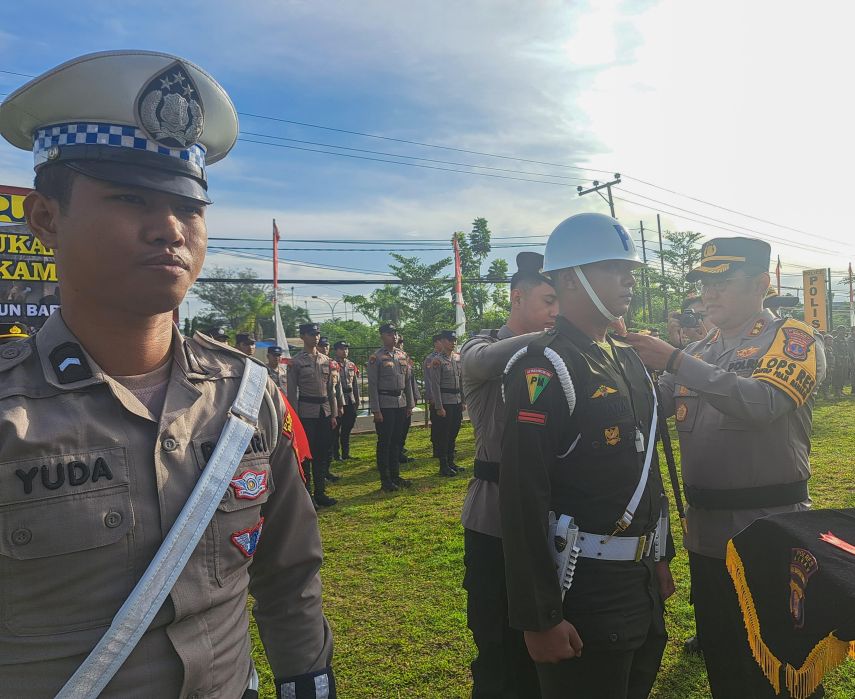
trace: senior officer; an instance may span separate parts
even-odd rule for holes
[[[543,255],[526,251],[517,256],[517,272],[511,277],[510,290],[511,311],[506,324],[497,330],[484,330],[465,343],[461,350],[463,387],[476,444],[474,478],[470,481],[462,515],[465,551],[464,560],[466,569],[464,584],[468,594],[467,619],[479,654],[471,665],[473,681],[472,699],[526,699],[540,696],[535,666],[527,652],[522,633],[509,627],[499,511],[498,474],[505,408],[501,393],[502,373],[510,358],[534,339],[534,333],[553,326],[557,312],[557,300],[551,280],[541,273]]]
[[[369,398],[369,408],[373,415],[377,435],[376,462],[381,481],[381,489],[386,493],[411,486],[409,481],[401,477],[399,460],[405,420],[412,412],[414,401],[409,376],[410,368],[406,354],[395,347],[397,331],[394,325],[386,323],[379,328],[384,345],[370,356],[367,367]]]
[[[718,329],[681,351],[653,339],[635,335],[627,337],[650,369],[667,370],[660,380],[664,412],[675,416],[681,448],[683,480],[688,503],[685,545],[689,552],[697,633],[703,651],[713,697],[769,697],[771,689],[752,659],[735,592],[724,563],[727,541],[753,521],[766,515],[807,509],[811,422],[816,386],[825,376],[825,359],[822,342],[809,326],[797,320],[776,319],[762,304],[769,284],[770,246],[765,242],[747,238],[720,238],[703,245],[701,264],[686,277],[690,281],[700,281],[708,318]]]
[[[338,442],[335,449],[342,460],[348,460],[352,458],[350,454],[350,435],[355,424],[360,403],[359,372],[354,362],[349,359],[349,343],[345,341],[337,341],[334,346],[340,374],[340,384],[342,388],[344,399],[344,407],[341,419],[336,429],[335,436]]]
[[[662,601],[674,591],[666,553],[670,537],[661,520],[667,509],[657,462],[653,385],[635,351],[607,336],[609,325],[628,310],[635,282],[631,271],[642,264],[629,235],[616,219],[599,214],[577,214],[558,225],[546,244],[544,267],[554,281],[560,312],[554,328],[534,341],[507,365],[505,381],[506,416],[499,473],[499,496],[510,626],[524,631],[525,642],[537,668],[543,698],[617,699],[647,697],[656,677],[666,640]],[[568,571],[563,569],[561,585],[550,550],[556,545],[548,538],[550,513],[573,516],[578,529],[579,559],[567,590]]]
[[[445,330],[439,333],[441,351],[433,356],[428,368],[431,396],[434,408],[435,434],[435,446],[440,467],[439,472],[440,476],[454,477],[462,468],[455,463],[456,441],[462,422],[463,400],[460,356],[455,350],[456,332],[452,330]]]
[[[35,190],[24,201],[28,224],[44,245],[55,250],[63,303],[35,336],[0,353],[0,695],[20,697],[54,697],[94,648],[172,528],[217,443],[249,359],[201,334],[183,339],[171,318],[203,266],[206,245],[207,165],[226,156],[238,134],[236,111],[223,88],[198,66],[172,55],[141,51],[118,51],[84,56],[57,67],[11,94],[0,107],[0,133],[14,145],[35,152]],[[315,686],[333,697],[330,631],[321,610],[321,548],[315,515],[294,458],[287,405],[271,382],[267,382],[257,429],[202,537],[154,618],[100,697],[255,697],[257,680],[250,656],[246,592],[255,598],[254,612],[280,696],[315,697]]]
[[[311,464],[311,477],[314,483],[314,502],[319,507],[333,506],[338,501],[327,495],[325,483],[328,477],[330,444],[338,410],[331,367],[328,357],[318,350],[320,332],[317,323],[304,323],[299,326],[299,333],[305,347],[288,364],[287,374],[288,400],[295,407],[306,432],[312,457]]]

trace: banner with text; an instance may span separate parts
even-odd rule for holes
[[[34,328],[40,327],[46,319],[59,305],[59,292],[53,251],[43,245],[31,232],[24,221],[23,201],[29,190],[0,185],[0,323],[19,322]]]
[[[804,299],[804,312],[805,322],[821,332],[828,332],[828,295],[826,269],[816,269],[812,270],[804,270],[803,275]]]

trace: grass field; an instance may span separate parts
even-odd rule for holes
[[[440,478],[435,459],[431,459],[426,429],[414,427],[407,444],[416,461],[406,465],[404,475],[414,481],[413,489],[389,495],[380,492],[373,461],[374,435],[356,436],[353,452],[358,458],[334,469],[345,477],[330,490],[340,503],[319,515],[326,559],[322,570],[325,610],[335,634],[335,669],[339,695],[345,699],[429,698],[461,699],[470,695],[469,663],[475,654],[466,622],[466,595],[461,586],[463,575],[463,532],[459,518],[468,478]],[[855,401],[848,399],[822,403],[815,413],[814,426],[812,496],[817,507],[855,507]],[[652,697],[656,699],[701,699],[709,695],[702,659],[684,655],[681,643],[694,632],[692,610],[688,603],[688,565],[685,551],[679,548],[671,567],[679,590],[668,602],[666,614],[670,639]],[[855,662],[848,661],[825,679],[826,695],[829,699],[855,698]],[[255,660],[262,680],[261,697],[275,697],[272,679],[254,628]],[[474,448],[472,430],[466,423],[458,441],[459,463],[471,466]]]

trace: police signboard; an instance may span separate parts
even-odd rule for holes
[[[59,303],[56,270],[53,251],[45,246],[34,236],[25,223],[22,202],[30,190],[0,185],[0,323],[17,322],[35,328],[40,327]]]
[[[804,321],[821,332],[828,332],[828,305],[826,269],[816,269],[814,270],[804,270],[803,275],[804,299]]]

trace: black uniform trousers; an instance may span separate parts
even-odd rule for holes
[[[436,412],[431,416],[435,426],[435,446],[438,457],[453,459],[456,446],[456,440],[462,424],[462,404],[456,404],[443,404],[442,408],[446,411],[446,416],[442,417]]]
[[[344,407],[344,413],[339,419],[335,434],[335,438],[338,445],[340,445],[340,456],[343,458],[349,458],[350,454],[350,436],[356,421],[357,415],[356,405],[347,403]]]
[[[406,417],[406,408],[381,408],[380,409],[383,418],[382,422],[375,422],[375,430],[377,434],[376,461],[382,484],[385,484],[400,477],[400,468],[399,457],[401,452],[404,426]]]
[[[332,434],[332,429],[329,417],[308,418],[302,417],[300,419],[306,433],[312,455],[311,468],[311,479],[307,476],[307,480],[314,480],[314,495],[317,497],[325,494],[325,477],[329,467],[329,453]]]
[[[467,613],[468,625],[479,653],[471,665],[473,684],[472,699],[536,699],[541,696],[536,667],[529,655],[522,632],[509,627],[503,548],[501,539],[464,528],[464,560],[465,568],[464,587],[467,591]]]
[[[781,699],[790,695],[782,684],[782,694],[777,695],[753,658],[737,596],[724,560],[700,555],[690,551],[691,592],[694,606],[697,634],[702,649],[713,699],[764,699],[776,697]],[[810,699],[819,699],[825,695],[821,685]]]
[[[430,436],[430,440],[432,447],[432,454],[434,458],[439,457],[439,452],[437,446],[437,442],[436,411],[433,403],[429,403]]]
[[[412,413],[410,416],[406,416],[404,422],[403,432],[401,442],[401,448],[400,457],[405,457],[404,456],[404,451],[406,444],[407,437],[411,426],[412,418]],[[403,462],[403,458],[399,459]]]

